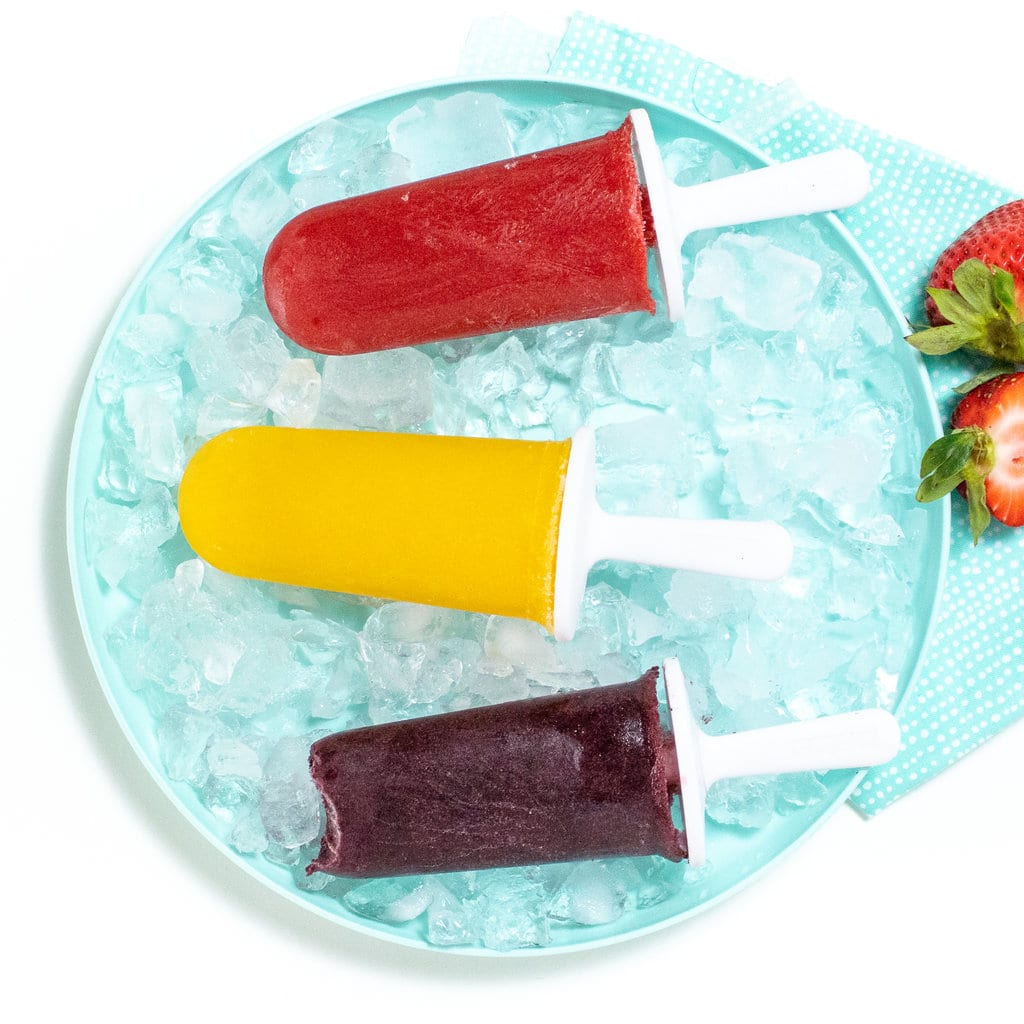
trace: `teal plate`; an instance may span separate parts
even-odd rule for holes
[[[226,856],[282,896],[343,926],[401,944],[437,949],[426,942],[420,920],[394,926],[354,915],[338,898],[297,888],[290,870],[261,857],[240,855],[223,838],[221,825],[188,784],[170,779],[159,755],[154,719],[142,698],[128,686],[103,637],[110,627],[138,603],[131,597],[103,583],[88,558],[84,509],[87,501],[95,493],[106,429],[103,408],[97,397],[97,376],[120,325],[142,310],[147,285],[162,256],[186,235],[199,212],[241,181],[260,160],[280,167],[295,140],[321,118],[254,158],[196,205],[142,270],[121,302],[100,345],[81,402],[71,452],[67,513],[72,582],[84,634],[100,683],[121,726],[146,769],[183,814]],[[779,857],[819,826],[850,794],[863,773],[834,771],[823,777],[828,796],[817,803],[774,818],[756,831],[709,824],[708,847],[714,870],[689,879],[680,871],[681,882],[669,897],[652,906],[633,908],[611,924],[594,926],[571,925],[553,928],[551,945],[500,952],[473,946],[443,947],[443,951],[488,955],[520,955],[561,952],[602,945],[647,933],[700,912],[747,885]],[[716,126],[634,93],[549,80],[504,78],[451,81],[402,90],[335,111],[329,117],[357,114],[387,121],[420,99],[442,99],[469,88],[492,93],[514,104],[540,109],[569,101],[626,112],[635,105],[647,108],[660,145],[683,136],[710,143],[732,160],[754,167],[769,163],[766,158]],[[912,688],[934,617],[945,569],[949,534],[948,503],[936,503],[924,509],[920,562],[913,592],[912,634],[897,685],[897,706]],[[895,359],[912,399],[915,430],[901,440],[910,458],[941,432],[939,416],[919,355],[908,346],[900,345]],[[905,321],[874,268],[835,215],[814,218],[828,245],[858,268],[868,284],[870,302],[881,311],[898,339],[904,332]]]

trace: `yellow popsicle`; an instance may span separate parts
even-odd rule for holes
[[[179,488],[179,513],[185,537],[200,557],[227,573],[289,584],[531,619],[553,629],[556,554],[565,478],[572,441],[545,442],[354,431],[253,427],[226,431],[207,442],[189,462]]]

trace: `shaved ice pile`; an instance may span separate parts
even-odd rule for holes
[[[310,742],[340,729],[631,679],[675,654],[692,683],[695,708],[713,733],[892,703],[912,657],[915,579],[921,576],[927,513],[915,507],[917,434],[895,326],[860,267],[838,250],[823,217],[697,234],[685,246],[687,318],[680,326],[642,313],[351,357],[310,356],[276,331],[263,302],[259,273],[266,245],[286,220],[313,204],[599,134],[620,124],[626,112],[574,103],[526,108],[489,94],[462,91],[375,118],[359,113],[328,119],[268,154],[210,198],[151,267],[131,297],[100,359],[92,399],[102,411],[103,443],[84,511],[89,564],[103,593],[119,595],[101,642],[151,718],[162,769],[173,784],[195,791],[208,829],[240,855],[315,893],[319,905],[440,946],[535,947],[557,942],[569,927],[593,934],[663,904],[677,913],[716,893],[716,852],[734,840],[755,849],[759,832],[786,817],[817,814],[837,793],[816,775],[722,782],[709,795],[709,864],[699,872],[655,859],[623,860],[366,882],[303,874],[318,847],[323,814],[306,766]],[[205,439],[232,426],[268,424],[560,439],[587,423],[597,428],[600,501],[612,513],[778,519],[793,533],[796,551],[792,572],[779,583],[752,583],[607,563],[591,574],[577,638],[562,645],[528,622],[289,588],[228,577],[196,560],[177,527],[176,487],[186,461]],[[663,146],[667,167],[681,185],[743,170],[742,158],[683,137]]]

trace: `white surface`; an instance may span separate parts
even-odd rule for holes
[[[9,940],[0,1016],[21,1022],[102,1013],[105,1019],[300,1021],[313,1019],[466,1021],[619,1019],[817,1021],[874,1020],[1019,1021],[1019,922],[1024,915],[1024,820],[1020,812],[1024,725],[1019,724],[869,823],[846,807],[753,888],[683,926],[591,954],[486,962],[416,953],[351,935],[284,902],[235,868],[181,819],[136,762],[107,709],[84,652],[68,588],[63,536],[64,474],[74,406],[104,324],[134,272],[180,215],[227,171],[302,122],[365,94],[451,74],[472,18],[511,9],[552,28],[571,10],[555,2],[371,4],[275,3],[23,3],[4,15],[0,60],[5,132],[5,230],[0,255],[5,350],[15,356],[4,390],[7,554],[2,615],[5,645],[3,776],[4,930]],[[971,43],[949,21],[950,4],[869,0],[839,7],[829,29],[820,3],[594,3],[586,10],[679,43],[730,68],[767,79],[793,78],[808,96],[877,127],[939,150],[1024,191],[1017,109],[1024,7],[1002,4]]]

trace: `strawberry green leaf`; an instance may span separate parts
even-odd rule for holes
[[[927,328],[909,335],[906,339],[910,344],[926,355],[944,355],[981,341],[983,336],[982,330],[961,324],[948,324],[937,327]]]
[[[991,314],[995,312],[994,301],[990,301],[987,306],[976,308],[969,302],[952,290],[928,287],[926,291],[933,300],[940,314],[947,320],[954,324],[969,324],[979,329],[983,326],[987,313]]]
[[[980,259],[969,259],[958,266],[954,271],[952,277],[955,289],[967,304],[976,312],[992,315],[997,312],[997,299],[994,287],[994,275]],[[950,320],[955,319],[947,314],[943,313]]]
[[[921,482],[916,495],[918,502],[926,503],[943,497],[965,481],[977,441],[973,432],[976,428],[966,428],[954,431],[935,441],[926,451],[922,459],[920,470]]]
[[[1015,321],[1019,319],[1016,298],[1016,283],[1013,275],[1001,268],[993,268],[993,294],[1000,307]]]
[[[986,502],[986,494],[984,482],[984,476],[969,470],[966,482],[966,492],[968,504],[968,517],[974,544],[977,545],[981,535],[990,523],[991,515]]]
[[[987,324],[984,335],[984,340],[973,345],[977,350],[1005,362],[1016,362],[1024,360],[1024,336],[1017,325],[1004,313]]]

